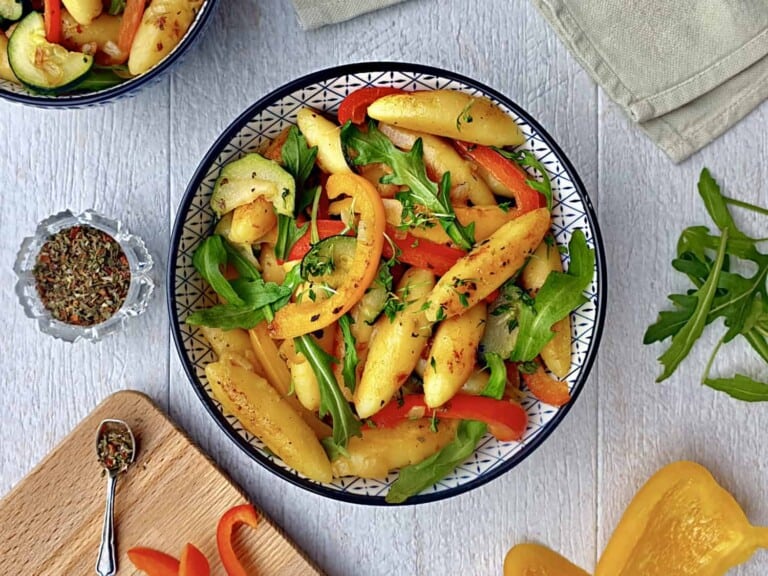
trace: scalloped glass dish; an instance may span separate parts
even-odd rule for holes
[[[347,476],[323,485],[305,478],[265,448],[263,443],[248,432],[234,416],[226,412],[215,398],[205,374],[205,365],[216,357],[198,328],[185,322],[189,314],[217,303],[216,296],[193,267],[192,257],[198,245],[211,231],[217,219],[209,203],[214,185],[223,165],[261,147],[274,138],[287,126],[295,124],[298,110],[306,105],[334,116],[345,96],[362,87],[394,87],[406,90],[452,89],[488,97],[516,120],[527,141],[519,148],[531,151],[547,169],[553,188],[552,232],[558,245],[567,246],[573,231],[579,228],[585,233],[589,246],[595,248],[597,260],[593,280],[585,293],[588,301],[572,313],[571,365],[567,380],[572,398],[571,402],[559,408],[544,404],[526,390],[521,402],[528,415],[528,428],[520,442],[502,442],[488,434],[468,460],[434,486],[407,500],[404,504],[415,504],[448,498],[477,487],[510,470],[535,450],[557,426],[576,401],[585,383],[598,348],[605,314],[605,258],[596,217],[585,189],[572,165],[554,141],[530,114],[502,94],[472,79],[447,71],[415,64],[393,63],[362,63],[323,70],[296,80],[263,97],[236,118],[212,146],[195,173],[180,204],[171,241],[167,279],[170,325],[182,363],[192,385],[213,418],[229,437],[253,459],[283,479],[322,496],[353,503],[383,505],[385,495],[398,474],[393,472],[384,478],[370,479]],[[570,259],[564,255],[566,269]]]
[[[120,221],[110,219],[90,210],[76,215],[66,210],[39,222],[34,235],[23,240],[13,269],[17,276],[16,293],[27,316],[37,321],[39,329],[44,333],[68,342],[83,340],[96,341],[121,330],[129,319],[139,315],[146,309],[154,290],[154,282],[151,275],[153,260],[142,239],[129,233]],[[79,225],[91,227],[105,232],[117,241],[127,258],[131,276],[128,293],[121,307],[104,322],[88,326],[68,324],[55,319],[44,306],[37,291],[33,272],[38,253],[48,238],[61,230]]]

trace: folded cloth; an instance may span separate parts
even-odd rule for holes
[[[744,117],[768,96],[768,2],[764,0],[532,0],[577,59],[611,98],[624,108],[631,118],[676,162],[681,161],[709,143]]]
[[[294,0],[294,5],[301,24],[306,29],[318,28],[325,25],[350,19],[361,14],[398,3],[404,0]]]

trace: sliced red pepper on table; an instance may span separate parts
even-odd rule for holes
[[[122,55],[122,62],[127,61],[133,42],[134,38],[137,32],[145,10],[146,0],[126,0],[126,2],[122,17],[118,34],[118,47]]]
[[[210,576],[210,566],[207,558],[200,550],[190,543],[187,543],[182,551],[178,576]]]
[[[369,105],[380,98],[392,94],[404,93],[404,91],[400,89],[389,87],[365,87],[357,90],[349,94],[341,103],[337,116],[339,123],[343,126],[347,121],[351,121],[355,124],[363,124],[365,121]]]
[[[405,420],[426,417],[432,417],[465,420],[478,420],[487,424],[491,433],[501,441],[519,440],[525,431],[527,423],[527,414],[521,405],[510,401],[458,393],[448,402],[439,408],[431,409],[427,406],[423,394],[409,394],[400,399],[396,398],[383,407],[380,411],[370,417],[375,426],[381,428],[390,428]]]
[[[62,28],[61,5],[61,0],[44,0],[44,21],[46,36],[46,40],[51,43],[60,43],[62,39]]]
[[[132,564],[139,570],[143,571],[149,576],[179,576],[180,563],[177,559],[169,555],[154,549],[142,547],[135,547],[128,550],[127,554]]]
[[[253,528],[257,527],[259,519],[259,515],[251,504],[244,504],[232,508],[225,513],[219,521],[217,528],[217,545],[222,564],[228,576],[248,576],[248,573],[239,561],[233,547],[233,536],[236,528],[242,524],[248,525]]]
[[[538,208],[546,206],[546,199],[540,193],[529,186],[526,181],[532,178],[525,170],[513,161],[506,158],[490,147],[455,140],[455,147],[465,156],[471,159],[484,168],[506,188],[513,194],[515,202],[514,213],[519,216]]]

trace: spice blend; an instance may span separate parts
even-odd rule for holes
[[[131,274],[126,256],[118,242],[107,233],[89,226],[74,226],[60,231],[50,237],[40,249],[33,272],[37,290],[43,305],[55,319],[72,325],[89,326],[105,322],[121,307],[127,296]]]
[[[128,433],[124,431],[109,431],[99,439],[97,447],[98,458],[101,464],[109,471],[115,473],[121,473],[126,471],[133,458],[133,445],[130,437]]]

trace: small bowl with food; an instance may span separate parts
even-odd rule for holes
[[[158,78],[175,63],[199,36],[210,18],[217,0],[0,0],[0,97],[20,103],[49,108],[74,108],[102,103],[128,95]]]
[[[77,214],[65,210],[46,219],[38,225],[34,235],[23,239],[14,267],[17,276],[16,293],[27,317],[36,320],[42,332],[68,342],[99,340],[122,329],[129,320],[145,311],[155,289],[152,276],[153,260],[142,239],[128,231],[122,223],[90,210]]]
[[[286,480],[324,496],[355,503],[390,504],[429,502],[464,492],[505,473],[536,449],[560,422],[582,389],[597,351],[604,316],[605,284],[604,256],[594,213],[578,174],[554,141],[525,111],[503,95],[467,77],[419,65],[375,63],[339,67],[303,77],[262,98],[231,124],[203,159],[181,202],[172,236],[167,284],[172,328],[180,358],[194,388],[217,423],[252,458]]]

